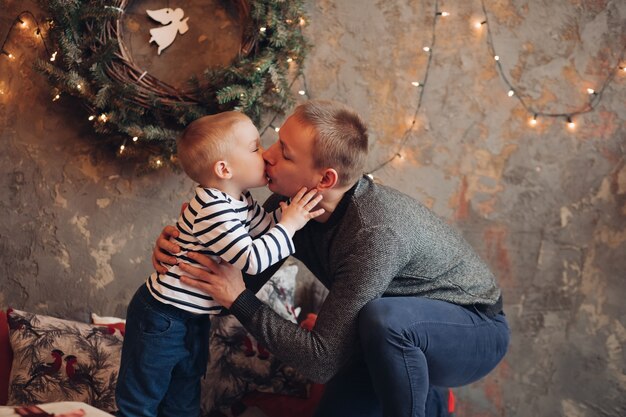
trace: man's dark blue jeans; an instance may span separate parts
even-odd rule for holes
[[[501,360],[507,351],[510,335],[509,327],[503,313],[493,315],[482,312],[480,308],[461,306],[441,301],[418,297],[387,297],[371,301],[361,311],[359,317],[359,335],[363,356],[347,366],[328,382],[325,392],[316,412],[316,417],[409,417],[438,416],[446,407],[439,404],[440,396],[434,387],[457,387],[476,381],[490,372]]]
[[[116,393],[116,400],[119,411],[117,415],[121,417],[147,416],[174,417],[183,416],[196,417],[200,415],[200,387],[201,377],[205,374],[208,360],[210,320],[208,315],[197,315],[160,302],[152,296],[146,286],[142,285],[135,294],[128,307],[126,329]]]

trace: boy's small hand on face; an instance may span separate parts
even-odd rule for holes
[[[283,225],[292,235],[298,230],[302,228],[308,221],[321,215],[326,211],[323,209],[312,211],[322,199],[322,195],[315,189],[308,191],[304,186],[292,199],[290,204],[283,202],[280,203],[282,211],[282,216],[279,224]]]

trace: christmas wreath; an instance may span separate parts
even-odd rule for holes
[[[131,0],[40,0],[41,7],[49,14],[49,35],[55,47],[49,60],[38,60],[36,68],[46,75],[53,87],[53,101],[65,93],[78,98],[87,109],[86,117],[92,122],[100,141],[114,148],[122,156],[148,163],[151,167],[161,167],[174,159],[176,137],[185,125],[201,116],[228,110],[241,110],[258,123],[266,111],[281,113],[293,102],[289,79],[300,74],[308,46],[300,28],[306,23],[302,0],[234,0],[244,28],[238,55],[229,66],[217,69],[209,68],[191,78],[186,89],[176,88],[143,71],[133,60],[124,42],[120,23]]]

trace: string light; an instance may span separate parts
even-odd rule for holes
[[[26,21],[23,20],[19,17],[17,17],[17,21],[19,21],[22,28],[26,28],[27,26],[27,25]]]
[[[89,121],[93,121],[94,120],[96,116],[94,115],[90,115],[88,118]]]
[[[60,94],[61,93],[57,94],[53,97],[52,101],[56,101],[60,99]]]
[[[450,15],[448,12],[442,11],[444,12],[437,12],[436,15],[439,16],[446,17]]]
[[[133,142],[137,142],[139,138],[136,136],[135,135],[132,139]]]
[[[125,146],[123,143],[120,147],[120,154],[122,154],[125,148]]]
[[[374,179],[373,173],[383,168],[387,165],[391,163],[396,159],[403,160],[403,155],[401,152],[412,136],[412,132],[416,129],[417,121],[417,116],[421,108],[426,87],[432,63],[433,54],[429,53],[424,76],[421,82],[415,81],[410,83],[415,87],[422,87],[418,89],[417,104],[412,115],[411,122],[404,132],[400,140],[397,150],[386,160],[380,163],[374,168],[370,170],[368,176],[372,179]],[[424,52],[429,52],[436,46],[436,28],[438,21],[439,11],[439,1],[435,0],[435,10],[434,17],[432,20],[431,38],[430,47],[423,47]]]
[[[280,131],[280,127],[274,127],[275,132],[279,133],[278,132]]]
[[[300,17],[299,22],[300,26],[304,26],[306,24],[306,20],[302,17]]]
[[[576,125],[575,124],[570,116],[567,116],[566,121],[567,121],[567,125],[570,130],[572,130],[574,129]]]
[[[290,56],[286,61],[289,63],[291,63],[293,60]]]
[[[483,22],[476,22],[474,25],[475,28],[478,29],[482,29],[483,25],[484,25],[488,22],[485,21],[481,21]]]
[[[306,91],[304,90],[300,90],[299,89],[298,94],[304,96],[306,93]]]
[[[266,32],[267,28],[265,27],[260,27],[260,29],[259,29],[261,33],[262,33]]]
[[[56,58],[57,52],[55,51],[50,58],[50,61],[54,62]]]
[[[501,78],[509,88],[509,97],[515,96],[526,111],[534,116],[528,120],[531,127],[536,126],[538,117],[562,118],[566,119],[568,128],[574,130],[576,126],[573,120],[573,116],[593,111],[600,101],[603,92],[612,81],[617,72],[625,68],[617,64],[613,71],[608,75],[598,92],[591,88],[587,88],[587,92],[590,97],[589,101],[582,106],[579,110],[566,113],[551,113],[538,111],[526,103],[525,98],[519,94],[519,89],[515,88],[509,80],[501,64],[500,59],[495,50],[493,38],[488,21],[488,15],[484,0],[481,0],[482,10],[485,17],[481,24],[476,24],[477,28],[486,25],[487,29],[487,43],[494,58],[498,72]],[[624,54],[626,50],[626,46],[624,46],[621,51],[618,59],[618,63],[623,62]]]
[[[108,118],[106,114],[104,113],[100,115],[98,119],[103,122],[107,122]]]

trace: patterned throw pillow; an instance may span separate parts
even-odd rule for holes
[[[308,396],[310,381],[301,376],[291,367],[283,364],[251,335],[233,315],[212,317],[212,323],[210,343],[210,361],[206,376],[202,383],[202,409],[205,414],[218,409],[225,411],[240,400],[246,393],[256,390],[260,391],[293,395],[303,397]],[[256,295],[281,316],[295,323],[298,310],[293,308],[297,268],[295,264],[280,269],[268,283]]]
[[[9,388],[9,405],[42,403],[60,401],[82,401],[104,411],[112,411],[116,409],[114,395],[123,339],[119,330],[70,321],[10,309],[8,313],[8,320],[10,331],[10,342],[14,353]]]

